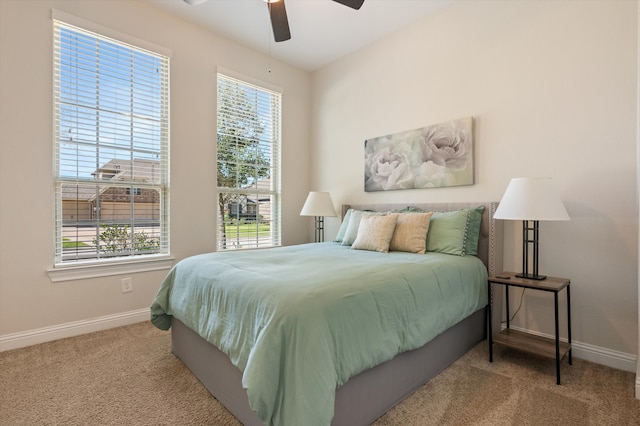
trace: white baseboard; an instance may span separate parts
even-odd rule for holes
[[[635,390],[635,397],[640,400],[640,375],[638,374],[636,375]]]
[[[0,352],[4,351],[75,336],[146,321],[150,320],[150,311],[148,307],[143,309],[105,316],[87,320],[78,321],[16,333],[9,334],[0,336]]]
[[[578,358],[621,370],[635,373],[637,358],[635,355],[612,350],[583,343],[577,342],[572,342],[573,351],[573,355]]]
[[[88,320],[79,321],[17,333],[0,336],[0,352],[60,339],[132,324],[147,321],[150,317],[149,307],[139,310],[110,315]],[[621,370],[636,373],[637,356],[634,355],[575,341],[571,342],[574,357]],[[553,339],[553,336],[517,327],[511,327],[515,330],[518,330]],[[636,377],[636,395],[640,400],[640,377]]]
[[[572,338],[572,356],[581,359],[620,370],[636,373],[636,368],[637,356],[632,354],[617,351],[584,343],[576,341]],[[512,329],[517,330],[552,339],[555,339],[555,336],[526,329],[518,327],[511,326]],[[640,384],[639,377],[636,382],[636,390]],[[560,341],[567,342],[567,338],[561,338]],[[640,390],[637,390],[636,395],[639,395]],[[505,325],[501,326],[504,330]]]

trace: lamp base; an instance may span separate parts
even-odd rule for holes
[[[322,216],[316,216],[315,219],[315,241],[316,243],[320,242],[324,242],[324,217]]]
[[[536,280],[544,280],[548,277],[543,275],[529,274],[521,273],[523,274],[516,274],[515,276],[519,278],[522,278]]]
[[[516,274],[516,277],[521,278],[541,281],[546,279],[546,276],[538,274],[539,236],[539,221],[535,220],[531,221],[527,220],[523,220],[523,243],[522,274]],[[532,244],[533,258],[533,273],[529,274],[529,244]]]

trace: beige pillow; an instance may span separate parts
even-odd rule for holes
[[[368,250],[388,253],[390,242],[397,222],[398,212],[385,215],[379,215],[363,214],[358,227],[357,236],[351,247],[353,249]]]
[[[389,251],[399,251],[422,254],[426,253],[426,241],[432,212],[426,213],[400,213],[398,217],[394,233],[390,242]]]
[[[363,214],[376,215],[386,215],[388,212],[381,212],[365,211],[349,209],[345,218],[345,223],[348,216],[348,224],[345,228],[344,235],[343,233],[341,244],[347,246],[351,246],[356,239],[360,220]]]

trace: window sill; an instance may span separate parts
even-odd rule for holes
[[[144,259],[128,260],[124,260],[120,259],[116,261],[94,262],[83,264],[63,265],[47,270],[48,276],[53,283],[60,282],[93,278],[133,273],[170,269],[173,265],[175,258],[168,256],[162,256],[160,257],[149,257]]]

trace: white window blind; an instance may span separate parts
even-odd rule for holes
[[[54,115],[55,167],[55,266],[78,262],[168,254],[169,250],[169,89],[169,58],[161,55],[54,20]]]
[[[219,250],[271,247],[281,245],[280,231],[281,227],[280,202],[280,158],[281,94],[219,73],[217,79],[217,145],[218,221],[217,246]]]

